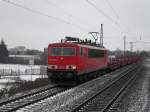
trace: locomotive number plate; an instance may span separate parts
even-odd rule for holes
[[[59,69],[64,69],[66,67],[62,66],[59,66]]]

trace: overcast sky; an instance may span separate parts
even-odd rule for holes
[[[17,46],[25,46],[29,48],[40,49],[41,51],[45,47],[50,43],[59,41],[66,36],[70,36],[83,38],[92,38],[87,32],[94,31],[100,31],[100,24],[103,23],[104,25],[104,40],[105,46],[109,49],[113,50],[118,48],[123,49],[123,36],[126,35],[128,42],[133,41],[140,41],[140,34],[142,37],[142,41],[150,41],[150,0],[10,0],[12,2],[7,2],[8,0],[0,0],[0,39],[3,38],[8,47],[11,48]],[[150,48],[150,43],[149,45],[138,43],[133,49],[146,49]],[[128,49],[130,48],[128,43],[127,45]],[[96,5],[94,8],[92,4]]]

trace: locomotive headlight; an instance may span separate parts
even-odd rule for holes
[[[59,67],[56,65],[48,65],[48,69],[57,69]]]
[[[76,69],[76,65],[72,65],[72,69]]]
[[[76,65],[66,65],[66,69],[71,70],[75,70],[76,69]]]

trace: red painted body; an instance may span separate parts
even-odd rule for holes
[[[48,59],[48,65],[56,65],[57,67],[57,69],[48,70],[51,71],[60,71],[64,72],[66,71],[70,71],[72,70],[67,70],[66,67],[68,65],[75,65],[76,67],[76,69],[71,71],[77,72],[76,73],[76,75],[80,75],[91,72],[101,69],[107,68],[108,60],[108,56],[107,49],[98,47],[91,46],[87,45],[83,45],[71,43],[66,42],[64,43],[58,43],[50,44],[48,47],[49,54]],[[75,55],[73,56],[53,56],[49,55],[51,54],[51,48],[53,48],[54,47],[61,47],[66,48],[64,47],[69,48],[67,47],[75,48]],[[88,50],[90,49],[98,49],[104,51],[104,57],[100,58],[89,58],[88,55]],[[82,55],[80,54],[80,50],[82,47]]]

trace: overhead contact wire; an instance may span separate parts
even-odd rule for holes
[[[11,4],[15,6],[26,10],[33,13],[43,16],[50,18],[57,21],[62,22],[69,25],[69,24],[81,29],[87,31],[87,29],[80,27],[80,26],[69,22],[60,18],[49,15],[39,11],[26,7],[17,3],[13,2],[9,0],[1,0],[7,3]]]

